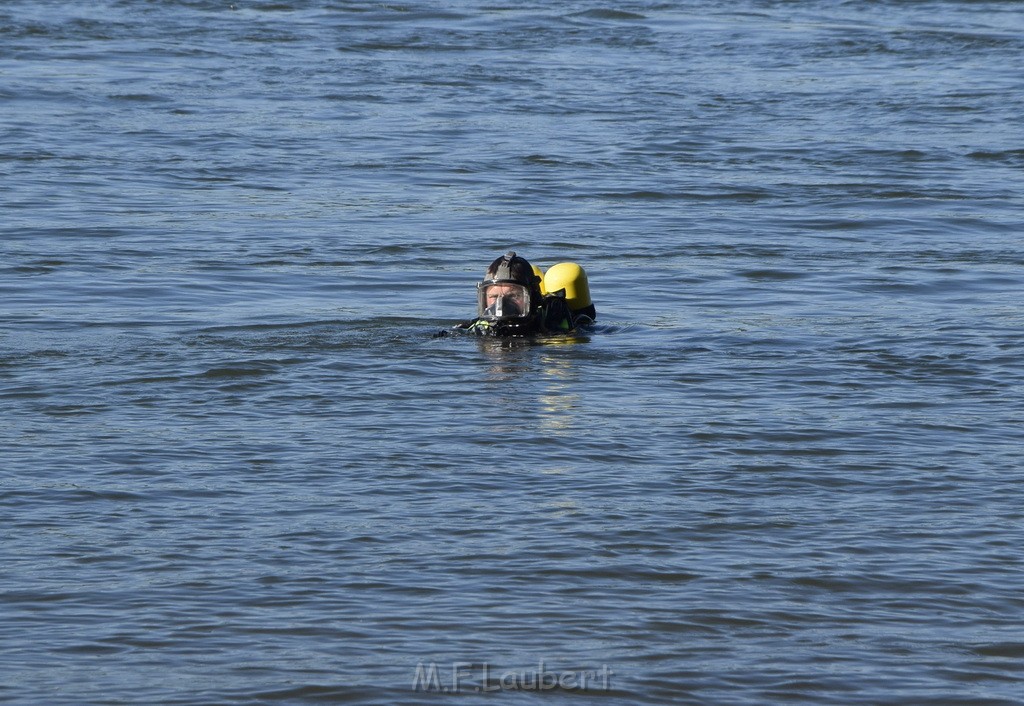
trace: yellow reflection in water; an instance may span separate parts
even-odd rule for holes
[[[501,432],[510,416],[523,424],[522,431],[529,435],[529,419],[535,420],[534,435],[548,439],[568,439],[578,427],[576,421],[581,399],[578,391],[579,375],[575,357],[565,348],[590,340],[576,337],[552,337],[537,339],[480,339],[480,348],[489,360],[487,375],[489,381],[501,383],[508,394],[494,395],[494,403],[504,409],[503,420],[492,426],[490,431]]]
[[[541,431],[558,436],[569,436],[574,426],[574,417],[580,401],[580,396],[572,387],[574,372],[566,361],[562,360],[549,359],[547,367],[543,367],[545,382],[539,398],[539,405],[542,413],[539,421]]]
[[[558,500],[544,503],[544,507],[555,517],[564,517],[574,515],[580,513],[580,507],[576,501],[565,499]]]

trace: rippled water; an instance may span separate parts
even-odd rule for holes
[[[0,701],[13,704],[440,703],[457,680],[461,702],[1020,704],[1024,512],[1022,508],[1024,217],[1024,15],[1015,1],[570,3],[113,1],[11,0],[0,6],[0,537]],[[510,342],[431,336],[472,313],[482,268],[510,247],[543,266],[574,259],[588,268],[600,323],[575,338]]]

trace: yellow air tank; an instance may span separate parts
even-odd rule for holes
[[[583,268],[579,264],[566,262],[557,264],[548,269],[544,277],[544,289],[547,294],[557,294],[560,290],[564,290],[566,302],[573,314],[592,306],[591,298],[587,276]]]
[[[541,269],[536,265],[531,265],[534,274],[538,277],[540,281],[539,285],[542,295],[547,295],[548,291],[545,287],[544,275]]]

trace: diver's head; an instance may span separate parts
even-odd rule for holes
[[[491,263],[484,276],[484,280],[477,284],[478,296],[478,316],[493,322],[506,322],[512,325],[524,326],[535,318],[534,314],[540,308],[542,301],[540,286],[540,280],[527,260],[512,251]]]

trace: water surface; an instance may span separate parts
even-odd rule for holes
[[[1024,441],[1022,146],[1024,15],[1010,2],[795,2],[459,3],[134,1],[9,1],[0,10],[0,358],[0,602],[0,700],[10,704],[437,703],[453,698],[416,687],[417,668],[435,666],[445,688],[458,677],[462,701],[666,703],[1020,703],[1023,514],[1018,499]],[[491,259],[513,247],[541,267],[572,259],[588,269],[599,325],[572,338],[508,342],[431,335],[472,313],[475,282]],[[587,689],[503,690],[503,675],[591,674]]]

